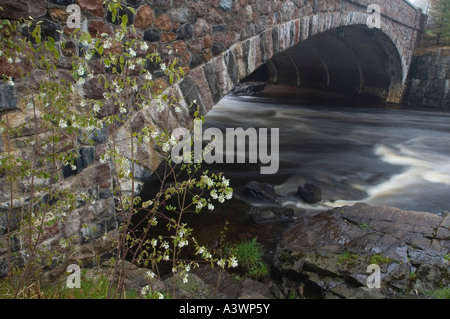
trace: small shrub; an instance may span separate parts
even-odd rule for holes
[[[389,258],[383,256],[379,254],[377,254],[372,256],[370,261],[372,265],[373,264],[377,264],[378,265],[385,264],[393,262],[393,260]]]
[[[227,253],[236,257],[238,264],[238,270],[246,276],[250,277],[254,279],[260,279],[268,274],[268,268],[266,264],[262,261],[262,257],[264,253],[263,247],[259,242],[258,244],[255,237],[254,239],[239,243],[233,245],[227,249]]]
[[[355,260],[359,257],[357,255],[348,251],[346,251],[339,257],[338,261],[338,265],[343,263],[344,262],[348,262],[354,260]]]
[[[448,287],[440,289],[425,292],[425,296],[426,295],[439,299],[450,299],[450,288]]]

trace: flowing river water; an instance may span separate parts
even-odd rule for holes
[[[227,128],[279,128],[279,171],[273,175],[260,175],[261,164],[213,164],[204,166],[205,169],[224,173],[231,183],[231,187],[238,189],[250,181],[255,181],[273,184],[280,197],[277,206],[292,208],[299,214],[315,214],[336,207],[363,202],[371,205],[396,207],[407,210],[432,212],[436,214],[450,210],[450,113],[408,109],[398,106],[317,96],[287,99],[276,96],[227,96],[206,115],[203,130],[209,127],[220,128],[224,133]],[[236,191],[236,197],[222,205],[217,204],[214,213],[205,212],[191,221],[193,227],[200,230],[196,234],[208,241],[216,238],[228,220],[229,237],[243,239],[258,236],[259,241],[273,244],[279,236],[284,226],[279,223],[254,224],[246,213],[250,206],[257,206],[262,204],[240,197]],[[297,187],[306,183],[317,185],[322,189],[322,202],[311,205],[304,202],[297,194]]]

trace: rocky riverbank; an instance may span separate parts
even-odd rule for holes
[[[375,207],[360,203],[353,206],[344,206],[313,215],[308,215],[290,208],[277,206],[280,196],[275,193],[273,185],[251,182],[240,189],[241,195],[251,197],[260,204],[249,208],[246,215],[257,225],[265,225],[281,221],[287,225],[275,246],[275,250],[265,255],[263,260],[269,265],[270,275],[259,281],[221,271],[219,267],[202,266],[191,271],[187,282],[171,275],[161,278],[148,279],[147,270],[127,264],[126,288],[139,292],[148,285],[155,291],[167,292],[170,297],[193,299],[373,299],[400,298],[429,298],[429,292],[450,288],[449,254],[450,242],[450,214],[444,213],[438,215],[425,212],[407,211],[389,207]],[[100,275],[113,273],[106,258],[103,263],[88,270],[85,277],[95,279]],[[367,269],[369,265],[379,265],[381,288],[368,288],[368,279],[373,273]],[[65,268],[59,266],[59,274],[54,270],[50,279],[55,280]],[[309,185],[308,189],[314,189],[317,200],[320,188]],[[305,186],[300,186],[298,192],[299,199]],[[102,239],[102,245],[110,241]],[[83,259],[80,254],[76,259]]]
[[[187,284],[183,284],[180,280],[173,284],[173,277],[158,281],[159,288],[175,291],[177,298],[257,298],[280,299],[296,298],[339,299],[427,298],[429,292],[444,288],[448,289],[450,285],[449,256],[450,240],[450,214],[445,213],[438,215],[425,212],[408,211],[387,207],[374,207],[362,203],[333,209],[313,216],[300,215],[287,208],[277,207],[273,189],[270,185],[251,182],[241,191],[265,202],[271,202],[270,206],[249,209],[248,214],[257,223],[265,223],[282,220],[289,223],[276,246],[276,250],[268,262],[272,270],[271,276],[260,282],[248,278],[244,279],[205,266],[194,270]],[[381,288],[368,288],[368,277],[373,274],[367,270],[369,265],[379,265]]]

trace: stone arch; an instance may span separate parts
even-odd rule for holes
[[[348,26],[354,29],[365,27],[369,31],[373,33],[388,56],[383,58],[388,62],[386,72],[391,77],[387,92],[378,92],[379,96],[384,96],[387,101],[396,103],[400,102],[412,54],[411,50],[414,46],[415,30],[405,26],[399,25],[388,19],[383,20],[380,29],[368,29],[366,25],[369,13],[351,11],[349,12],[334,12],[317,14],[296,19],[270,28],[257,35],[242,41],[239,41],[207,63],[192,71],[178,84],[181,94],[185,99],[188,105],[197,105],[204,115],[224,96],[230,92],[234,86],[272,58],[283,54],[296,45],[303,43],[315,36],[331,32],[338,32]],[[358,52],[353,52],[358,76],[363,77],[361,63],[358,59]],[[367,84],[367,76],[357,84],[357,90],[364,91],[364,83]],[[272,75],[277,75],[276,66],[272,65]],[[287,64],[295,63],[290,55]],[[330,74],[327,70],[324,75],[329,81]],[[297,78],[296,83],[302,80]],[[294,70],[297,76],[301,76]]]

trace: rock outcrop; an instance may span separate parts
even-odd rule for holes
[[[450,245],[450,216],[446,214],[442,216],[427,213],[407,211],[385,207],[372,207],[365,204],[358,204],[352,207],[341,207],[315,216],[300,219],[287,230],[278,246],[275,258],[275,265],[281,276],[298,285],[309,296],[321,298],[383,298],[393,293],[420,294],[432,290],[450,286],[450,276],[448,256]],[[379,265],[381,272],[381,289],[369,289],[366,281],[371,274],[367,268],[373,264]]]
[[[417,50],[413,58],[410,69],[410,75],[409,84],[403,102],[411,106],[418,107],[435,108],[439,109],[450,110],[450,47],[442,47],[440,48],[432,48]]]

